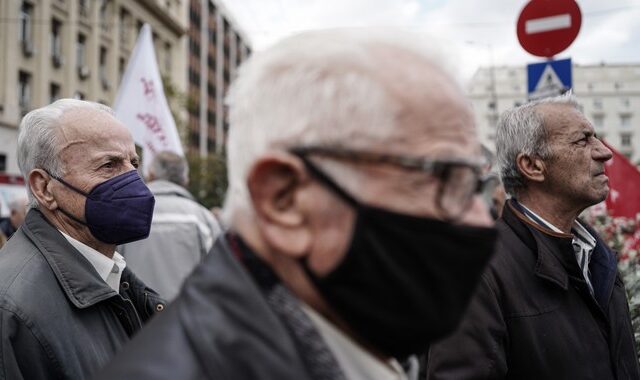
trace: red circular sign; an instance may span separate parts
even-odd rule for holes
[[[566,49],[575,39],[580,29],[581,23],[581,13],[578,4],[573,0],[532,0],[521,11],[517,24],[517,34],[519,42],[525,50],[533,55],[544,57],[550,57]]]

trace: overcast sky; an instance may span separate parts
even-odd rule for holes
[[[524,65],[542,60],[525,52],[518,43],[515,27],[518,15],[529,0],[288,0],[222,0],[236,21],[248,36],[255,50],[261,50],[287,35],[304,30],[335,27],[358,26],[376,26],[408,28],[414,32],[440,36],[445,38],[451,47],[450,53],[460,65],[459,69],[464,78],[469,78],[479,66],[487,66],[491,63],[490,45],[493,51],[493,60],[496,65]],[[603,62],[612,63],[640,63],[640,0],[578,0],[582,13],[582,27],[575,42],[556,58],[572,58],[575,63],[590,64]]]

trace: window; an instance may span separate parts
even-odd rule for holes
[[[23,2],[20,9],[19,24],[20,28],[19,33],[20,40],[22,45],[22,50],[25,57],[30,57],[34,54],[34,50],[32,37],[33,19],[33,6],[27,2]]]
[[[128,30],[129,26],[127,25],[129,16],[127,10],[123,8],[120,11],[120,31],[119,29],[120,37],[120,42],[123,46],[127,47],[127,42]]]
[[[82,17],[88,17],[89,13],[89,0],[78,0],[78,7],[79,15]]]
[[[6,154],[0,154],[0,172],[6,172]]]
[[[109,4],[111,0],[101,0],[99,11],[99,18],[102,30],[106,32],[109,30],[109,22],[108,18],[109,8]]]
[[[121,81],[124,74],[125,68],[125,58],[122,58],[122,56],[119,60],[118,69],[119,81]]]
[[[20,70],[19,75],[19,82],[18,87],[19,105],[20,109],[25,113],[29,110],[30,106],[31,94],[31,75],[28,73]]]
[[[498,116],[496,115],[489,115],[487,118],[488,125],[492,128],[496,128],[498,120]]]
[[[27,43],[32,43],[32,26],[33,6],[25,1],[23,1],[20,11],[19,24],[20,22],[20,40],[24,43],[29,42]]]
[[[629,98],[622,98],[621,101],[621,105],[625,108],[629,108],[630,106],[630,102]]]
[[[54,18],[53,17],[51,27],[51,55],[54,61],[54,66],[59,67],[61,62],[62,55],[61,32],[62,25],[61,21]]]
[[[602,109],[603,106],[602,99],[598,98],[595,98],[593,101],[593,105],[595,109]]]
[[[76,91],[73,96],[74,99],[83,100],[85,99],[85,95],[81,92],[80,91]]]
[[[108,52],[106,47],[101,46],[99,52],[99,75],[100,79],[103,89],[108,90],[110,86],[110,84],[108,80],[107,63]]]
[[[50,82],[50,100],[49,98],[50,103],[53,103],[55,101],[60,98],[60,86],[57,84],[52,82],[51,84]]]
[[[626,128],[632,127],[631,126],[631,115],[627,114],[622,114],[624,115],[620,115],[620,117],[621,127]]]
[[[600,129],[604,128],[604,115],[600,114],[595,114],[597,115],[593,115],[593,123],[595,128]]]
[[[621,140],[621,146],[624,147],[630,147],[631,145],[631,141],[632,135],[629,133],[624,133],[620,135]]]
[[[86,37],[82,34],[78,34],[76,49],[76,57],[77,67],[80,68],[84,66],[85,66],[85,59],[86,41]]]

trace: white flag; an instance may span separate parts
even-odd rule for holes
[[[142,28],[124,74],[115,100],[114,107],[116,118],[130,129],[135,143],[143,147],[143,169],[146,174],[148,166],[156,153],[163,151],[171,151],[183,156],[183,151],[175,123],[166,100],[154,50],[150,26],[145,23]]]

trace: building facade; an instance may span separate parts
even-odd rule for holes
[[[585,115],[593,124],[597,134],[603,137],[612,146],[637,164],[640,160],[640,64],[620,64],[580,65],[574,64],[572,68],[573,78],[573,91],[577,98]],[[471,79],[468,89],[473,105],[481,141],[491,150],[495,150],[495,130],[499,116],[504,111],[527,101],[527,78],[526,67],[502,67],[480,68]]]
[[[22,116],[32,109],[46,105],[59,98],[72,97],[100,102],[109,105],[114,101],[119,83],[141,27],[145,22],[152,26],[154,44],[161,74],[179,90],[186,93],[188,84],[187,70],[188,30],[188,0],[1,0],[0,6],[0,50],[4,53],[0,60],[0,172],[19,173],[15,154],[18,125]]]
[[[224,108],[224,98],[231,82],[235,77],[238,66],[247,59],[252,51],[246,35],[219,0],[190,0],[189,15],[188,82],[188,126],[187,151],[198,151],[202,157],[213,151],[222,152],[228,127],[226,106]]]

